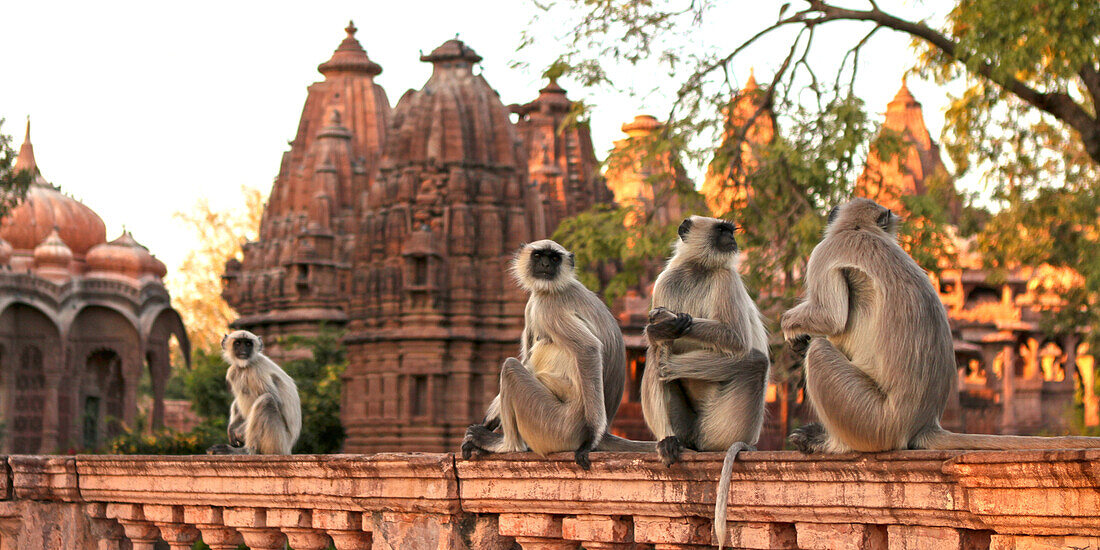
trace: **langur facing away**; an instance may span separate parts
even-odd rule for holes
[[[720,547],[724,544],[727,500],[732,466],[740,450],[753,450],[762,430],[770,366],[766,331],[759,311],[745,289],[737,269],[739,251],[731,222],[696,216],[682,222],[675,253],[654,284],[652,309],[646,331],[650,343],[642,383],[642,409],[647,424],[657,437],[659,458],[668,466],[677,461],[684,448],[700,451],[727,451],[716,500],[714,530]]]
[[[259,337],[247,331],[240,330],[225,336],[222,341],[223,356],[230,365],[226,377],[234,399],[230,408],[228,432],[229,445],[221,444],[210,447],[207,454],[290,454],[301,430],[301,408],[297,388],[294,382],[281,368],[262,353],[263,343]]]
[[[789,438],[802,452],[874,452],[901,449],[1037,449],[1100,447],[1100,438],[1074,437],[1037,437],[958,434],[944,430],[938,423],[951,393],[956,391],[957,376],[952,337],[945,309],[927,275],[897,243],[897,217],[889,209],[862,197],[832,210],[824,237],[811,253],[805,279],[805,301],[781,316],[782,330],[787,341],[812,336],[805,358],[806,391],[821,424],[810,424],[794,431]]]
[[[604,303],[575,278],[574,256],[554,241],[544,240],[522,246],[513,263],[513,273],[520,285],[531,294],[526,306],[519,359],[509,357],[501,369],[500,392],[493,401],[483,422],[468,429],[462,445],[463,457],[468,459],[476,453],[494,453],[530,450],[543,455],[554,452],[573,451],[575,460],[584,470],[590,467],[589,453],[594,450],[643,452],[654,450],[654,444],[621,439],[606,432],[622,400],[625,375],[625,348],[618,324]],[[491,431],[500,426],[503,434]]]

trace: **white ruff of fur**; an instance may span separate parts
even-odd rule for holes
[[[531,276],[531,254],[534,250],[546,248],[545,246],[537,246],[545,241],[524,246],[516,255],[511,266],[511,272],[518,285],[530,293],[550,293],[562,291],[570,286],[570,282],[574,279],[574,270],[566,264],[564,256],[557,276],[552,280],[539,279]],[[569,253],[563,248],[554,248],[565,256]]]

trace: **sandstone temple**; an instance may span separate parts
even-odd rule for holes
[[[377,80],[383,69],[369,58],[349,24],[345,40],[318,69],[324,79],[310,86],[296,135],[282,161],[264,213],[259,239],[244,246],[244,260],[228,262],[223,278],[225,299],[241,314],[234,326],[254,331],[273,341],[279,336],[315,334],[322,326],[345,329],[349,355],[341,410],[349,452],[454,450],[469,423],[480,418],[496,390],[502,360],[516,353],[525,298],[505,272],[511,255],[521,242],[549,237],[561,220],[598,204],[637,204],[664,223],[696,210],[693,187],[672,151],[652,158],[622,153],[602,174],[585,124],[563,124],[574,106],[564,90],[552,80],[528,103],[506,105],[475,67],[482,57],[460,40],[449,40],[420,58],[433,69],[422,89],[406,91],[393,108]],[[1016,271],[995,284],[966,240],[956,239],[963,268],[946,270],[936,283],[952,320],[961,386],[944,419],[945,426],[973,432],[1020,433],[1063,430],[1076,387],[1084,387],[1088,424],[1099,424],[1090,352],[1074,333],[1051,338],[1040,331],[1038,307],[1052,300],[1051,280],[1073,275],[1049,270]],[[906,148],[900,158],[870,158],[856,192],[898,207],[901,196],[924,193],[934,178],[952,185],[937,146],[926,129],[921,107],[904,85],[887,107],[884,127],[901,136]],[[711,163],[698,196],[700,207],[723,215],[750,193],[738,175],[757,166],[752,144],[774,140],[777,128],[753,77],[728,105],[724,143],[733,161]],[[644,367],[645,342],[641,332],[649,306],[648,279],[614,305],[628,346],[629,378],[614,431],[635,438],[649,437],[640,417],[638,386]],[[787,387],[769,388],[770,419],[761,448],[780,448],[799,397]],[[621,153],[653,139],[662,122],[645,114],[622,126],[625,136],[614,145]]]
[[[132,426],[138,414],[138,391],[143,375],[148,375],[153,395],[151,425],[160,427],[165,420],[164,397],[165,384],[170,375],[170,338],[178,341],[184,359],[189,358],[189,342],[179,315],[171,306],[163,281],[167,268],[127,232],[108,243],[104,223],[94,211],[47,182],[36,164],[29,123],[15,165],[15,171],[28,170],[34,177],[25,199],[0,221],[0,416],[3,420],[0,453],[39,454],[98,447],[120,432],[122,422]]]

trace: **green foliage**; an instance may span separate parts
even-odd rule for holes
[[[290,361],[282,366],[297,384],[302,406],[302,432],[293,452],[303,454],[322,454],[340,452],[346,434],[340,421],[340,404],[342,388],[342,375],[347,365],[346,350],[340,342],[342,333],[323,327],[318,336],[310,338],[287,338],[281,343],[291,349],[304,347],[310,350],[312,357]]]
[[[226,437],[224,419],[220,422],[210,419],[205,420],[189,432],[176,432],[166,428],[149,434],[143,433],[147,422],[141,418],[133,427],[123,426],[123,433],[109,442],[103,452],[107,454],[178,455],[204,454],[206,449],[212,445],[223,442]]]
[[[13,148],[13,138],[0,131],[0,217],[4,216],[17,204],[22,200],[33,178],[33,174],[21,171],[17,173],[14,170],[14,163],[18,152]],[[0,118],[0,128],[2,128],[5,119]]]
[[[232,398],[225,378],[228,366],[222,357],[220,348],[213,347],[206,349],[197,349],[193,352],[191,369],[182,373],[184,393],[191,402],[191,409],[201,418],[227,418]]]

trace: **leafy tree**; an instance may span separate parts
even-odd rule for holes
[[[308,338],[288,337],[282,342],[289,349],[300,347],[308,348],[311,352],[309,357],[289,361],[282,366],[297,383],[302,405],[302,434],[295,447],[295,452],[305,454],[320,454],[340,452],[345,436],[344,429],[340,421],[340,409],[343,373],[347,364],[346,350],[341,342],[342,333],[331,329],[323,328],[317,336]]]
[[[14,165],[17,154],[12,145],[13,138],[0,131],[0,217],[4,216],[17,204],[22,200],[32,180],[34,175],[25,171],[15,172]],[[0,129],[4,123],[4,119],[0,118]]]
[[[174,217],[190,228],[198,245],[187,254],[179,267],[171,274],[167,283],[172,295],[175,309],[180,312],[194,348],[216,348],[230,321],[236,317],[232,310],[221,296],[221,276],[226,261],[234,256],[240,258],[242,244],[256,237],[263,211],[263,196],[258,189],[242,187],[244,208],[217,210],[204,198],[197,201],[190,211],[176,213]]]

